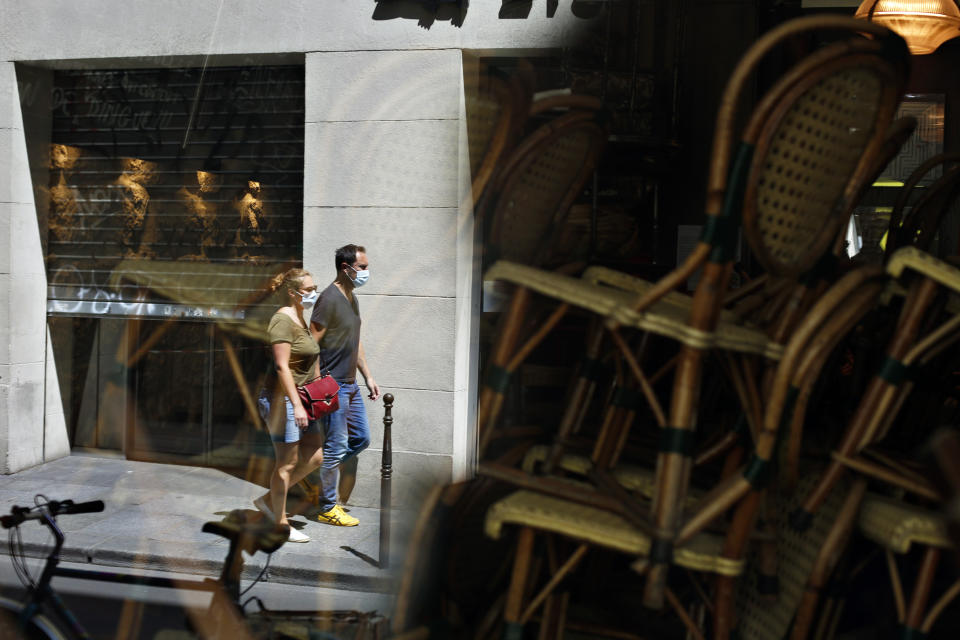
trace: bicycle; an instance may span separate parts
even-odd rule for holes
[[[57,501],[38,494],[33,507],[13,506],[10,514],[0,517],[0,526],[10,530],[9,549],[14,568],[27,591],[23,603],[0,596],[0,638],[13,638],[69,640],[91,638],[86,630],[51,586],[54,576],[129,585],[212,592],[210,606],[201,614],[187,617],[192,631],[205,640],[246,640],[280,637],[273,631],[280,621],[315,620],[328,628],[356,623],[361,626],[356,638],[369,629],[379,638],[387,620],[374,612],[362,613],[351,611],[270,611],[254,596],[241,605],[240,598],[261,579],[269,565],[269,556],[288,540],[288,530],[264,519],[248,519],[243,510],[232,510],[224,520],[205,522],[201,531],[225,537],[230,542],[220,577],[195,580],[132,575],[103,571],[60,567],[60,554],[65,538],[56,521],[58,515],[102,512],[105,506],[101,500],[74,504],[72,500]],[[38,520],[52,532],[54,541],[38,579],[34,580],[28,570],[18,527],[28,520]],[[241,550],[252,556],[259,550],[269,555],[260,575],[243,591],[239,587],[244,563]],[[259,602],[260,610],[253,614],[246,614],[245,605],[252,601]],[[308,628],[309,638],[337,638]]]

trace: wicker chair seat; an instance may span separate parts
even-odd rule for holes
[[[591,283],[608,286],[641,295],[647,292],[655,283],[612,269],[600,266],[591,266],[584,271],[581,278]],[[669,301],[673,304],[688,308],[692,307],[692,296],[676,291],[671,291],[662,298]],[[728,317],[733,322],[734,315],[729,310],[721,310],[722,317]]]
[[[639,531],[620,516],[603,510],[570,502],[531,491],[520,490],[493,504],[486,513],[485,533],[492,538],[499,538],[506,523],[555,533],[632,555],[646,555],[650,548],[650,538]],[[742,573],[744,564],[743,560],[730,560],[721,556],[723,538],[708,534],[698,534],[688,543],[674,550],[674,563],[687,568],[732,576]]]
[[[905,269],[910,269],[931,279],[956,292],[960,292],[960,269],[923,251],[912,246],[908,246],[897,250],[892,256],[887,265],[887,271],[893,278],[899,278]]]
[[[762,332],[731,323],[721,316],[715,332],[707,332],[689,327],[690,308],[688,303],[675,297],[666,296],[650,307],[650,311],[636,312],[631,308],[637,297],[633,292],[598,286],[585,280],[506,261],[498,261],[488,271],[484,279],[505,281],[522,286],[539,294],[573,305],[614,320],[621,325],[655,333],[699,349],[720,348],[732,351],[761,355],[776,360],[782,355],[783,346],[768,340]]]
[[[618,465],[611,470],[613,477],[626,489],[636,492],[646,498],[651,499],[655,488],[655,475],[654,470],[632,465]],[[571,453],[564,453],[558,463],[560,468],[570,473],[586,476],[594,465],[588,456]],[[544,462],[548,457],[550,449],[549,445],[535,445],[529,449],[522,463],[522,468],[528,473],[533,473],[538,463]],[[701,494],[694,491],[687,498],[686,503],[688,507],[692,508],[696,506]]]
[[[905,269],[910,269],[930,278],[950,289],[946,302],[945,311],[951,314],[960,314],[960,269],[945,261],[937,258],[922,250],[912,246],[908,246],[899,249],[894,252],[886,267],[888,272],[892,277],[884,298],[884,303],[888,302],[891,296],[906,297],[907,289],[898,279]]]
[[[863,501],[858,518],[858,527],[865,537],[896,553],[903,554],[908,552],[913,543],[947,549],[954,547],[947,531],[946,521],[939,513],[880,495],[868,493]]]

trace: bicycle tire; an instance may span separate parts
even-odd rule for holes
[[[25,629],[21,628],[19,620],[19,615],[22,608],[22,604],[6,597],[0,596],[0,638],[14,640],[69,640],[73,637],[69,632],[65,632],[59,625],[43,614],[34,615]]]

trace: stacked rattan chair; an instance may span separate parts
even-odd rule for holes
[[[843,312],[815,305],[821,315],[794,314],[789,327],[779,326],[773,340],[768,333],[744,326],[722,310],[740,216],[751,250],[770,275],[796,281],[811,271],[834,246],[852,199],[875,167],[903,85],[907,56],[902,41],[890,32],[847,19],[830,17],[795,20],[764,36],[747,54],[730,81],[719,113],[703,240],[683,266],[655,284],[604,287],[597,278],[576,278],[508,262],[496,263],[486,277],[512,283],[518,288],[492,356],[480,409],[481,444],[494,432],[505,380],[571,308],[584,310],[602,319],[587,343],[592,351],[605,331],[635,379],[634,391],[648,402],[661,438],[649,516],[626,491],[615,470],[632,419],[629,411],[615,419],[620,427],[600,431],[608,441],[595,449],[588,472],[592,485],[583,485],[561,478],[531,476],[487,462],[480,472],[520,485],[524,490],[491,507],[487,526],[494,535],[506,521],[523,529],[513,585],[508,592],[505,619],[512,626],[530,618],[530,605],[521,606],[534,529],[554,531],[599,546],[618,548],[641,557],[633,567],[649,576],[645,604],[659,608],[666,593],[666,567],[673,563],[730,576],[739,572],[781,425],[793,423],[794,400],[786,400],[793,374],[801,388],[823,363],[831,345],[870,307],[879,287],[864,285],[878,274],[859,271],[853,280],[842,280],[832,301],[853,295],[860,303]],[[784,358],[785,344],[804,351],[771,370],[765,390],[779,389],[779,394],[745,408],[752,456],[745,464],[734,464],[715,490],[696,502],[687,518],[682,516],[689,492],[692,446],[706,354],[717,350],[775,362]],[[799,62],[771,89],[754,110],[736,153],[732,151],[739,96],[760,59],[787,40],[821,30],[842,32],[845,39],[823,47]],[[670,409],[665,412],[624,333],[649,332],[680,342]],[[701,549],[705,528],[732,507],[738,508],[725,542],[711,564],[688,559],[689,544]],[[599,532],[571,531],[563,522],[570,510],[590,507],[613,513],[589,519],[604,523]],[[525,339],[523,325],[533,296],[559,301],[559,307]],[[582,408],[591,380],[581,374],[568,405],[574,414]],[[673,295],[672,290],[698,270],[701,279],[692,297]],[[833,329],[823,338],[797,332],[797,326],[819,326],[827,321]],[[730,597],[718,595],[717,617],[731,610]],[[613,543],[620,530],[632,532],[633,543]],[[743,399],[760,396],[755,378]]]
[[[960,580],[955,580],[928,611],[928,602],[941,551],[954,549],[943,518],[934,507],[944,499],[929,478],[899,452],[885,451],[878,447],[891,432],[919,372],[933,360],[947,353],[960,341],[960,309],[948,299],[960,293],[960,270],[909,245],[896,251],[885,266],[893,281],[886,295],[890,305],[900,305],[899,316],[893,326],[882,361],[867,386],[845,431],[833,448],[825,469],[801,492],[789,520],[792,531],[801,534],[809,530],[824,507],[854,481],[843,510],[845,517],[836,521],[821,552],[792,635],[802,639],[809,630],[824,579],[833,571],[854,522],[862,535],[885,550],[899,621],[906,635],[926,633],[949,602],[960,593]],[[912,596],[908,607],[893,554],[906,554],[914,544],[925,546]],[[908,424],[907,428],[923,433],[928,425]],[[866,492],[868,481],[883,493]]]
[[[523,139],[498,168],[493,187],[496,198],[485,233],[486,261],[500,258],[538,265],[549,263],[553,237],[573,202],[592,173],[606,140],[606,133],[601,121],[598,100],[584,96],[559,96],[548,100],[533,102],[530,117],[560,110],[561,114],[550,118]]]
[[[802,529],[836,482],[848,468],[895,483],[899,482],[905,490],[916,490],[919,485],[897,474],[886,474],[859,456],[864,449],[886,436],[913,386],[912,380],[918,368],[960,340],[960,318],[955,305],[935,304],[939,296],[960,293],[960,270],[913,247],[905,247],[894,253],[886,267],[889,274],[904,283],[898,290],[905,294],[900,313],[886,349],[883,361],[870,382],[843,436],[833,452],[830,467],[793,516],[796,528]]]
[[[747,318],[756,326],[770,326],[770,334],[774,341],[782,343],[793,318],[811,305],[810,300],[819,298],[846,252],[840,235],[832,254],[826,254],[812,275],[793,285],[794,292],[785,291],[790,282],[780,279],[771,284],[768,274],[757,276],[748,284],[732,291],[723,302],[727,325]],[[587,346],[583,365],[573,386],[572,401],[559,424],[552,444],[531,446],[523,462],[524,470],[529,473],[537,469],[549,474],[557,468],[581,476],[587,476],[596,460],[589,456],[569,452],[565,444],[582,426],[588,405],[603,377],[597,370],[603,332],[595,325],[586,340]],[[913,133],[917,123],[911,116],[897,120],[890,126],[872,171],[863,176],[855,196],[848,201],[844,218],[849,217],[853,209]],[[582,278],[595,285],[602,285],[641,295],[647,293],[652,286],[650,282],[601,266],[592,266],[583,271]],[[622,464],[612,472],[620,485],[649,499],[653,495],[654,479],[650,470]],[[695,460],[695,465],[704,463],[728,450],[742,438],[740,433],[732,430],[725,438],[703,449]],[[691,306],[690,296],[673,291],[664,296],[686,310]],[[648,378],[651,385],[665,376],[676,362],[675,357]],[[774,327],[749,313],[762,308],[766,316],[774,316],[785,310]],[[799,446],[797,429],[791,429],[790,446],[795,449]],[[786,472],[791,476],[790,483],[796,484],[796,465]],[[804,401],[809,397],[811,383],[802,392]],[[632,412],[628,411],[622,422],[629,423],[633,418]],[[804,415],[801,411],[794,418],[801,422]],[[787,302],[776,299],[786,293]],[[743,385],[736,387],[745,395]],[[790,460],[797,461],[796,451]],[[745,407],[751,403],[745,399]]]
[[[570,207],[591,175],[606,140],[599,100],[588,96],[564,95],[533,102],[529,110],[530,121],[539,123],[500,165],[491,181],[487,205],[481,215],[481,226],[485,244],[484,262],[488,265],[501,257],[524,265],[546,265],[565,268],[551,262],[554,237]],[[511,375],[522,363],[511,352],[514,342],[508,337],[519,334],[530,301],[524,291],[514,294],[497,334],[507,336],[492,347],[490,373],[480,399],[481,424],[498,415]],[[493,428],[481,430],[480,450],[482,455],[494,434]],[[560,314],[547,321],[547,332],[560,318]]]
[[[888,259],[899,247],[913,245],[927,252],[944,216],[960,195],[960,154],[952,153],[941,153],[933,156],[922,163],[912,172],[900,190],[889,219],[885,251],[885,255]],[[926,178],[937,169],[942,169],[942,174],[922,190],[918,188]],[[911,205],[909,213],[904,213],[907,205]]]
[[[571,571],[582,558],[588,545],[640,557],[641,566],[649,555],[653,539],[651,529],[638,527],[632,520],[598,506],[589,506],[547,495],[532,488],[514,493],[493,505],[487,515],[487,531],[494,536],[499,535],[505,523],[521,526],[516,566],[512,586],[508,592],[505,616],[507,622],[520,625],[529,620],[538,605],[544,601],[557,582],[550,580],[541,590],[541,594],[529,600],[524,599],[534,532],[565,536],[582,543],[561,567],[563,573]],[[770,456],[785,415],[794,410],[790,400],[791,390],[802,387],[808,378],[815,378],[833,347],[872,306],[883,290],[880,269],[864,269],[846,275],[818,302],[792,337],[779,364],[770,402],[757,445],[757,457]],[[727,537],[707,532],[693,518],[678,537],[673,562],[679,567],[728,579],[734,578],[743,572],[746,560],[737,547],[746,544],[751,524],[749,508],[742,511],[747,517],[737,518]],[[733,602],[718,598],[714,625],[723,616],[731,617]],[[675,594],[666,589],[667,600],[685,624],[690,623],[683,614],[684,608]]]

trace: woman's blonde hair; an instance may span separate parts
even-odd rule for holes
[[[285,288],[285,289],[293,291],[299,290],[302,284],[304,278],[311,275],[308,271],[300,268],[292,268],[284,272],[277,275],[271,280],[271,290],[275,292]]]

